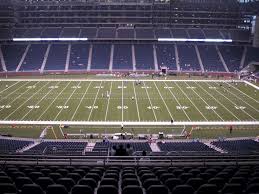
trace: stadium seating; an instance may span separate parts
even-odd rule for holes
[[[15,193],[44,193],[79,194],[94,194],[95,192],[99,194],[107,193],[116,194],[121,193],[126,194],[130,194],[134,193],[139,194],[151,194],[155,193],[168,194],[182,193],[191,194],[215,194],[224,193],[247,194],[258,193],[258,183],[254,181],[258,180],[258,166],[251,165],[239,166],[228,165],[220,166],[175,166],[171,167],[165,166],[157,166],[147,167],[141,166],[137,167],[131,166],[124,167],[112,166],[106,166],[104,167],[96,165],[90,166],[78,166],[24,165],[7,165],[1,173],[0,193],[10,192]]]
[[[153,45],[151,44],[136,44],[134,45],[135,49],[136,67],[137,70],[153,70],[154,68],[153,48]]]
[[[26,146],[28,146],[28,145],[33,143],[33,141],[18,140],[8,139],[0,139],[0,152],[1,154],[8,153],[13,153],[21,149]]]
[[[126,39],[134,39],[135,37],[134,33],[135,33],[133,28],[118,28],[117,31],[117,38]]]
[[[44,56],[47,48],[47,44],[32,44],[29,49],[27,54],[23,62],[23,63],[20,68],[20,71],[38,71],[40,69],[43,62]]]
[[[172,38],[171,34],[171,30],[168,28],[157,28],[159,29],[155,29],[155,37],[158,38]]]
[[[70,58],[69,69],[74,70],[86,69],[87,67],[89,55],[89,49],[90,45],[88,44],[72,44],[71,49]]]
[[[63,28],[63,29],[61,33],[60,37],[65,38],[78,38],[79,36],[80,28]]]
[[[0,40],[7,40],[12,38],[11,35],[11,30],[7,28],[4,28],[0,29]]]
[[[60,37],[60,36],[62,29],[63,28],[56,28],[52,27],[54,28],[46,28],[42,31],[41,36],[43,38],[56,38]]]
[[[227,151],[228,152],[247,154],[258,153],[259,151],[259,143],[255,141],[251,140],[229,140],[225,141],[215,141],[211,143],[216,146],[221,148],[222,149]]]
[[[190,29],[189,28],[188,33],[190,37],[190,38],[199,39],[204,39],[205,38],[204,34],[201,29]]]
[[[129,44],[115,44],[114,47],[113,64],[113,69],[115,70],[120,69],[131,70],[133,68],[132,59],[132,46]]]
[[[210,38],[221,39],[223,38],[218,30],[213,30],[215,29],[211,30],[209,29],[205,29],[203,30],[206,38]]]
[[[136,38],[143,39],[154,39],[154,33],[152,28],[137,28],[135,29],[136,33]]]
[[[98,69],[105,70],[109,69],[110,58],[111,50],[111,45],[109,44],[95,44],[93,45],[92,58],[91,69]]]
[[[259,54],[258,56],[259,49],[257,48],[251,47],[247,47],[247,53],[246,55],[244,67],[246,66],[251,62],[258,62],[259,60]]]
[[[97,28],[81,28],[80,38],[96,38],[97,34]]]
[[[23,37],[30,38],[40,38],[41,37],[42,29],[43,28],[32,28],[29,30],[25,31],[24,35],[23,36]]]
[[[64,72],[66,62],[66,58],[67,54],[68,46],[67,44],[52,44],[50,49],[47,61],[45,66],[45,70],[63,70]]]
[[[115,38],[116,34],[116,28],[99,28],[98,31],[98,38],[108,38],[112,39],[110,38]]]
[[[157,45],[156,46],[156,51],[158,63],[158,66],[165,66],[171,70],[177,70],[176,63],[175,53],[174,44],[159,44]]]

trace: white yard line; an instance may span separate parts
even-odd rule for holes
[[[174,119],[173,115],[172,115],[170,110],[167,105],[165,101],[158,88],[155,82],[156,81],[153,82],[162,100],[169,114],[171,119],[174,120]]]
[[[144,81],[143,81],[146,93],[148,97],[149,102],[151,106],[151,108],[153,112],[155,119],[157,122],[157,117],[152,104],[151,100],[149,95]]]
[[[177,86],[181,91],[187,98],[191,103],[198,111],[207,122],[208,120],[198,108],[190,99],[186,93],[180,88],[182,87],[178,87],[180,86],[176,83],[175,83]]]
[[[7,117],[6,116],[4,120],[5,120],[15,113],[15,112],[25,104],[31,99],[40,91],[42,91],[40,90],[47,86],[50,82],[48,82],[41,87],[40,88],[40,89],[36,91],[38,92],[36,92],[32,95],[25,101],[13,111],[12,111],[11,115],[10,113]]]
[[[222,93],[216,90],[217,94],[218,93],[226,99],[235,106],[238,106],[233,102],[231,101],[233,100],[231,100],[227,97],[225,95],[221,94]],[[254,120],[257,120],[254,118],[248,113],[242,109],[239,109],[242,111],[247,115]],[[211,87],[211,85],[207,83],[206,84]]]
[[[108,113],[110,100],[111,98],[111,94],[113,82],[111,82],[111,84],[109,92],[109,97],[107,101],[107,104],[105,116],[105,121],[107,121],[107,117]]]
[[[237,120],[241,121],[240,120],[236,115],[231,112],[233,111],[231,111],[224,105],[219,101],[212,95],[206,90],[198,84],[196,82],[197,87],[198,86],[204,91],[217,102],[223,107],[226,109],[224,110],[227,110],[231,115],[232,113],[232,117],[233,115]]]
[[[18,99],[29,90],[32,88],[28,88],[28,89],[24,91],[24,92],[17,96],[10,102],[8,102],[8,105],[12,104],[14,102]],[[0,102],[4,99],[5,99],[10,95],[7,95],[7,96],[0,101]],[[3,107],[0,111],[0,112],[5,109]],[[27,83],[22,86],[29,84],[28,83],[31,83],[29,82]],[[36,84],[39,83],[38,81]],[[11,95],[13,93],[12,91]]]
[[[258,90],[259,90],[259,86],[257,86],[249,82],[244,80],[243,82],[251,86],[252,87],[253,87]]]
[[[26,83],[25,81],[25,84],[22,85],[10,93],[0,100],[0,102],[5,99],[6,99],[11,95],[21,88],[22,87],[26,86],[27,84],[32,83],[30,81]],[[23,93],[25,92],[21,93],[19,94],[25,94]],[[18,82],[17,81],[17,83],[18,83]]]
[[[191,89],[204,103],[208,106],[212,106],[208,104],[196,91],[192,88]],[[212,110],[223,122],[224,120],[213,108]],[[189,87],[191,86],[185,82],[184,83]]]
[[[4,92],[14,86],[20,82],[18,81],[16,82],[10,86],[7,86],[9,87],[0,92],[0,94]]]
[[[174,98],[180,107],[182,107],[182,106],[171,90],[171,87],[170,89],[165,81],[164,83],[165,85],[168,89],[170,93]],[[188,119],[190,122],[191,120],[190,118],[184,109],[181,109],[184,113]]]
[[[242,91],[236,87],[228,83],[226,83],[241,93],[253,100],[258,103],[259,103],[259,101],[253,98]]]
[[[228,92],[243,102],[247,105],[249,106],[257,112],[259,112],[259,110],[255,108],[251,105],[245,101],[241,98],[239,97],[235,94],[223,86],[224,90],[225,88],[227,92]]]
[[[74,120],[74,118],[82,102],[85,97],[85,94],[86,96],[88,89],[89,91],[89,88],[92,83],[93,82],[90,82],[83,95],[82,98],[81,98],[79,103],[71,118],[71,120]]]
[[[81,83],[80,81],[77,85],[77,86],[70,95],[69,98],[68,98],[63,106],[65,106],[66,106],[69,101],[75,92],[78,88],[77,88]],[[54,119],[55,121],[63,110],[65,108],[62,107],[58,113],[55,117]]]
[[[134,84],[136,83],[132,82],[133,87],[134,91],[135,101],[137,110],[138,118],[139,122],[140,120],[140,115],[139,111],[138,102],[135,89],[135,85]]]
[[[53,88],[47,92],[35,105],[38,105],[41,101],[45,99],[48,94],[56,88]],[[33,109],[31,109],[19,120],[23,120]],[[60,82],[58,82],[57,84],[58,86]]]
[[[123,94],[123,89],[124,85],[122,80],[122,98],[121,99],[122,103],[121,107],[122,113],[121,111],[122,117],[122,123],[124,120],[124,103],[123,99],[124,101],[123,97],[124,99]]]
[[[37,121],[46,113],[51,106],[57,99],[62,93],[69,85],[71,83],[70,80],[67,84],[62,90],[54,99],[48,106],[44,111],[37,119]]]
[[[89,121],[93,110],[94,108],[94,106],[96,102],[100,89],[101,89],[102,82],[102,80],[100,84],[97,92],[93,103],[92,106],[92,107],[87,120]]]

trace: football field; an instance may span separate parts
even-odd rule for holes
[[[172,119],[176,125],[197,125],[201,124],[224,125],[228,124],[239,125],[259,125],[259,93],[258,86],[251,85],[242,81],[229,81],[197,80],[142,80],[139,85],[135,80],[123,80],[119,79],[111,80],[53,80],[49,79],[43,80],[36,79],[20,80],[1,80],[0,85],[0,124],[53,124],[106,125],[119,125],[123,124],[136,125],[164,125],[170,125]]]

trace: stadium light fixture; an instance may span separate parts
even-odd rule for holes
[[[232,39],[195,39],[179,38],[158,38],[158,41],[162,41],[175,42],[232,42]]]
[[[40,41],[38,42],[43,41],[86,41],[89,39],[87,38],[13,38],[13,41],[17,41],[28,42],[37,41],[35,42]]]

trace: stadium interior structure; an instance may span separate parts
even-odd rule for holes
[[[259,62],[259,1],[252,0],[63,0],[0,0],[0,194],[14,193],[21,194],[39,193],[46,194],[184,194],[259,194],[259,189],[259,78],[258,66]]]

